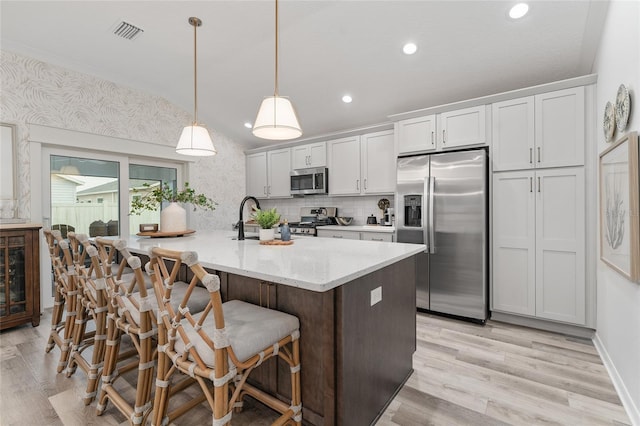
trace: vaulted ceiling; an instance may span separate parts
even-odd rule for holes
[[[280,0],[280,94],[291,98],[298,112],[305,138],[387,122],[389,115],[568,78],[590,73],[608,4],[604,1],[529,1],[531,12],[518,22],[507,17],[512,1],[368,1]],[[1,48],[162,96],[189,112],[193,112],[193,29],[187,22],[190,16],[200,17],[204,25],[198,29],[198,120],[250,149],[273,143],[255,138],[243,123],[253,121],[262,98],[274,93],[274,4],[272,0],[253,1],[2,1],[0,36]],[[131,41],[113,35],[114,26],[123,20],[145,31]],[[417,53],[409,56],[402,53],[402,45],[410,40],[418,45]],[[340,100],[348,92],[354,99],[347,105]]]

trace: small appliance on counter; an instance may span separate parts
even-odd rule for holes
[[[384,213],[383,218],[381,225],[386,226],[393,226],[394,224],[395,219],[394,208],[387,207],[389,208],[386,208]]]
[[[377,218],[372,214],[367,218],[366,223],[368,225],[377,225]]]
[[[336,225],[337,207],[302,207],[300,210],[300,222],[290,222],[289,227],[291,235],[317,236],[317,232],[316,228],[320,226],[331,225]]]

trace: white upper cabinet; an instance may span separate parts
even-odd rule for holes
[[[497,171],[584,165],[584,139],[585,135],[584,116],[584,87],[578,87],[492,104],[492,148],[493,170]]]
[[[394,130],[384,131],[339,139],[327,142],[327,147],[329,167],[329,195],[335,195],[388,194],[395,192],[396,176],[396,161],[394,153]]]
[[[438,114],[437,129],[437,144],[439,149],[449,149],[472,145],[487,144],[486,125],[486,106],[483,105],[474,107]]]
[[[259,198],[267,198],[267,159],[266,152],[260,152],[246,155],[246,195],[250,195]]]
[[[534,117],[534,96],[494,103],[492,107],[492,155],[494,171],[526,169],[533,168],[535,136]]]
[[[291,197],[290,190],[291,152],[292,151],[288,148],[269,151],[251,154],[246,155],[246,189],[247,195],[251,195],[259,198],[286,198]]]
[[[468,146],[487,145],[486,124],[486,105],[480,106],[403,120],[396,123],[398,154],[401,155],[421,152],[438,151]]]
[[[328,163],[329,171],[329,193],[332,195],[359,195],[361,191],[360,148],[360,136],[353,136],[327,142]]]
[[[284,148],[286,149],[273,150],[267,152],[267,163],[268,177],[267,194],[269,198],[280,198],[291,197],[290,190],[291,155],[291,148]]]
[[[535,96],[535,109],[536,121],[535,125],[536,161],[536,167],[551,167],[584,165],[585,137],[585,124],[584,87],[576,87]]]
[[[326,142],[321,142],[317,143],[291,147],[291,157],[292,169],[296,170],[299,169],[321,167],[325,167],[327,164],[327,160],[326,153],[327,155]]]
[[[404,154],[418,152],[434,151],[436,148],[436,114],[427,116],[403,120],[396,123],[398,142],[398,154]]]
[[[365,194],[394,193],[396,185],[396,163],[394,153],[394,130],[389,130],[362,135],[361,140],[361,193]]]

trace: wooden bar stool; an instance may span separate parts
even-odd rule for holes
[[[171,380],[174,373],[179,372],[196,380],[212,411],[214,426],[230,424],[234,407],[238,407],[244,395],[249,395],[280,413],[280,417],[274,424],[294,423],[300,426],[302,419],[302,410],[300,386],[299,321],[295,316],[236,300],[222,303],[219,277],[206,272],[199,263],[195,252],[180,252],[154,247],[151,251],[151,267],[153,271],[154,289],[160,308],[158,315],[158,361],[153,421],[156,426],[167,424],[194,406],[190,401],[168,413],[171,390]],[[250,385],[246,381],[251,372],[264,361],[277,355],[289,365],[291,374],[291,391],[292,399],[290,405]],[[194,274],[183,300],[177,310],[169,302],[174,281],[182,265],[186,265]],[[196,314],[184,308],[198,286],[204,286],[210,294],[207,305],[202,313]],[[168,259],[175,262],[170,273],[162,259]]]
[[[50,254],[54,275],[54,303],[52,315],[51,329],[45,350],[48,354],[56,345],[61,351],[56,372],[60,373],[67,368],[71,341],[72,341],[73,329],[76,313],[76,303],[77,293],[75,277],[76,273],[68,243],[62,236],[60,231],[44,229],[44,235]]]
[[[101,416],[110,400],[129,420],[130,424],[143,424],[152,411],[151,398],[154,387],[154,368],[157,357],[157,322],[158,302],[152,290],[147,291],[147,286],[150,281],[147,274],[142,273],[141,260],[127,251],[125,241],[96,237],[96,243],[102,259],[109,252],[119,251],[123,259],[133,271],[131,278],[123,279],[107,275],[107,289],[109,301],[109,311],[107,325],[107,348],[102,379],[102,386],[98,400],[97,414]],[[126,398],[113,383],[120,378],[125,372],[138,368],[135,401]],[[129,336],[138,355],[134,362],[123,366],[117,365],[120,357],[121,338],[124,334]],[[208,292],[203,288],[194,289],[194,298],[188,306],[191,311],[200,312],[207,306]],[[189,286],[177,280],[174,284],[176,292],[169,304],[177,308]]]
[[[75,277],[78,294],[76,302],[76,315],[73,333],[73,338],[66,375],[71,378],[78,366],[87,376],[86,392],[83,398],[85,405],[89,405],[96,396],[100,374],[103,365],[105,353],[107,307],[107,298],[105,277],[96,247],[91,245],[86,235],[69,232],[68,236],[71,248],[76,272]],[[87,324],[91,321],[96,329],[92,332],[87,333]],[[84,358],[83,353],[91,347],[90,358]]]

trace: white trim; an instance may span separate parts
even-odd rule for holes
[[[630,394],[616,368],[597,332],[596,332],[592,340],[595,347],[598,352],[603,363],[613,383],[619,397],[626,412],[630,419],[632,425],[640,426],[640,410],[635,405],[633,399]]]
[[[50,145],[57,145],[69,148],[76,148],[86,150],[110,153],[121,153],[124,155],[146,158],[150,158],[167,161],[168,160],[184,163],[197,161],[200,157],[191,157],[178,154],[173,146],[162,145],[153,143],[120,138],[52,127],[33,124],[27,124],[29,131],[29,141]]]

